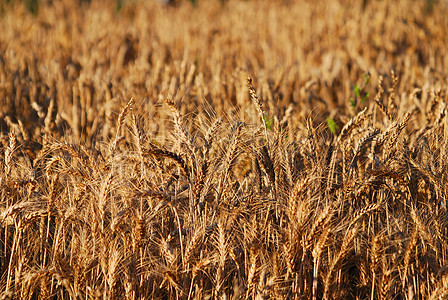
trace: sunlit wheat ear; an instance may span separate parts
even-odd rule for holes
[[[189,141],[189,136],[183,125],[180,112],[179,110],[173,101],[173,100],[168,98],[167,100],[166,98],[166,103],[169,107],[171,111],[174,121],[176,136],[183,139],[183,141],[188,143]]]
[[[12,158],[13,154],[16,149],[16,138],[15,134],[11,131],[10,130],[9,137],[9,143],[8,147],[5,152],[5,172],[6,176],[9,176],[11,172],[12,168]]]
[[[312,298],[313,300],[317,299],[318,288],[318,284],[319,276],[318,278],[320,264],[321,260],[321,255],[324,250],[324,247],[326,247],[327,240],[331,232],[331,230],[328,226],[327,228],[322,234],[313,249],[312,254],[314,266],[313,267],[313,271],[312,292]]]
[[[48,134],[55,130],[56,125],[55,122],[57,111],[58,110],[57,101],[53,98],[52,98],[48,107],[47,113],[44,121],[45,127],[45,132]]]
[[[354,129],[359,126],[367,119],[372,115],[370,113],[366,115],[367,108],[366,108],[360,112],[348,122],[346,123],[342,129],[340,134],[337,139],[338,143],[339,144],[347,138],[352,131]]]
[[[404,263],[404,274],[402,278],[402,284],[403,288],[404,288],[409,279],[408,277],[409,267],[410,264],[414,254],[414,251],[417,251],[417,246],[419,239],[419,233],[418,226],[416,225],[413,230],[405,252],[404,255],[404,260],[403,265]]]
[[[257,95],[256,92],[255,88],[254,88],[252,79],[249,75],[247,79],[247,84],[249,91],[249,93],[251,100],[255,103],[262,126],[264,130],[266,141],[268,143],[267,127],[265,119],[266,114],[263,108],[263,105],[261,101]]]
[[[206,176],[209,169],[210,164],[211,160],[209,156],[210,156],[210,150],[212,147],[213,142],[216,138],[217,133],[222,123],[222,119],[218,117],[208,129],[204,137],[204,145],[202,151],[202,159],[201,176]]]
[[[315,220],[310,230],[306,239],[306,248],[310,247],[312,244],[317,233],[328,225],[334,212],[330,205],[329,205],[325,207],[325,208]]]
[[[142,128],[137,120],[137,118],[133,113],[132,116],[132,126],[133,134],[135,138],[137,151],[142,155],[144,151],[145,137],[143,128]]]
[[[183,121],[179,110],[175,104],[170,98],[166,99],[166,103],[169,107],[171,111],[173,117],[174,125],[174,135],[176,139],[176,143],[178,144],[180,149],[178,150],[180,155],[185,154],[188,162],[191,167],[190,171],[191,171],[193,175],[196,170],[197,163],[196,152],[196,148],[195,141],[187,130]]]
[[[255,280],[255,275],[258,268],[257,268],[259,256],[259,254],[255,248],[251,247],[249,252],[250,254],[250,265],[248,269],[247,276],[247,284],[246,299],[249,298],[252,293],[254,293],[254,288],[256,283]]]
[[[350,245],[356,236],[358,232],[359,229],[357,227],[353,227],[349,232],[347,232],[345,237],[339,250],[336,255],[332,260],[328,271],[324,281],[324,298],[328,299],[331,285],[331,279],[334,271],[336,267],[348,253],[351,247]]]
[[[263,109],[263,105],[256,93],[255,89],[253,86],[253,81],[251,77],[249,76],[247,79],[247,83],[251,100],[256,104],[256,107],[258,111],[259,115],[263,122],[264,122],[263,116],[264,118],[265,113]]]
[[[375,102],[382,112],[387,118],[390,123],[392,121],[392,117],[389,110],[388,109],[382,102],[382,98],[383,96],[384,90],[382,86],[383,82],[383,78],[381,75],[378,80],[378,91],[374,98],[374,102]]]
[[[373,240],[370,253],[371,263],[371,267],[372,279],[371,296],[371,300],[373,300],[375,295],[375,287],[377,271],[379,262],[381,255],[381,250],[382,252],[381,246],[383,235],[384,234],[380,233],[374,237]]]
[[[396,92],[398,84],[398,77],[392,69],[391,74],[392,82],[392,86],[389,90],[389,95],[388,99],[387,110],[391,116],[392,118],[392,113],[395,109]]]
[[[361,150],[366,147],[367,144],[371,142],[374,138],[376,136],[380,133],[380,129],[375,128],[371,130],[370,130],[360,139],[356,145],[354,152],[353,158],[350,164],[350,169],[351,171],[354,167],[356,170],[357,166],[357,163]]]
[[[222,119],[221,118],[217,118],[209,128],[206,133],[205,136],[205,147],[209,150],[212,145],[213,140],[216,138],[217,131],[218,131],[222,123]]]
[[[110,146],[110,149],[111,157],[113,157],[115,153],[117,144],[120,138],[120,134],[121,128],[127,115],[132,108],[133,102],[133,98],[131,98],[126,105],[122,110],[118,117],[117,124],[115,139],[114,140]]]
[[[143,154],[145,155],[143,156],[152,155],[159,156],[169,158],[176,162],[178,164],[188,177],[190,177],[190,170],[183,158],[179,155],[173,152],[166,150],[161,149],[157,147],[154,147],[149,150],[146,150]]]

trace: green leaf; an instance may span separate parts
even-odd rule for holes
[[[329,128],[330,132],[334,135],[336,135],[336,131],[338,128],[338,127],[334,119],[329,116],[328,116],[326,120],[328,128]]]
[[[369,92],[365,92],[361,100],[361,102],[365,102],[369,96],[371,94]]]
[[[361,98],[360,94],[360,90],[357,84],[354,85],[354,90],[356,97]]]
[[[265,124],[267,129],[270,130],[272,130],[273,120],[274,119],[270,119],[266,116],[265,115],[264,120]]]

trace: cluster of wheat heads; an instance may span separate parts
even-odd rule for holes
[[[433,12],[426,12],[424,2],[366,1],[367,6],[348,5],[346,1],[332,1],[325,5],[304,1],[261,1],[199,2],[196,8],[186,1],[175,7],[165,7],[155,2],[131,2],[117,13],[114,1],[85,3],[56,2],[40,4],[38,15],[31,15],[21,3],[6,4],[0,23],[6,31],[0,37],[0,155],[0,298],[122,299],[175,298],[189,299],[222,298],[383,299],[446,298],[448,291],[447,143],[446,88],[446,10],[440,3]],[[362,77],[369,70],[372,84]]]

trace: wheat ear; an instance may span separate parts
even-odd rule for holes
[[[110,147],[111,158],[112,157],[113,157],[115,153],[117,144],[119,140],[119,136],[120,134],[121,128],[128,113],[132,108],[133,102],[133,98],[131,98],[123,109],[119,115],[117,122],[117,126],[115,138]]]

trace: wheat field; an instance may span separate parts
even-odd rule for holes
[[[288,0],[177,1],[166,6],[160,1],[34,1],[0,1],[0,299],[448,299],[448,121],[447,117],[448,39],[448,4],[443,1],[400,0],[330,1]]]

